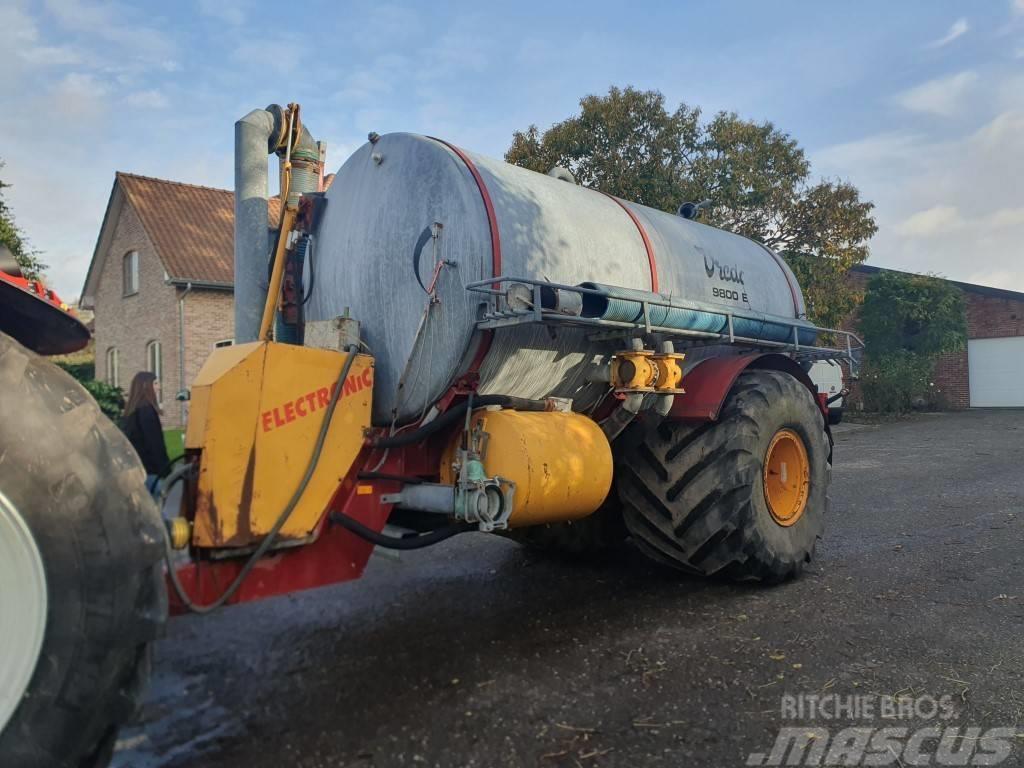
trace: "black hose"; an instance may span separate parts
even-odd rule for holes
[[[388,437],[376,438],[369,443],[376,448],[393,448],[418,443],[435,433],[451,426],[463,416],[471,402],[467,400],[451,408],[427,424],[415,430],[404,432]],[[544,411],[549,408],[546,400],[533,400],[502,395],[483,395],[472,398],[473,407],[499,406],[510,409],[525,411]]]
[[[357,473],[357,479],[362,480],[372,480],[393,481],[411,485],[421,484],[425,481],[422,478],[391,473],[375,471],[366,471]]]
[[[315,282],[315,272],[314,251],[312,246],[311,237],[307,235],[306,239],[306,253],[308,253],[309,271],[309,285],[305,295],[301,300],[300,308],[308,303],[312,295]]]
[[[461,533],[467,532],[476,528],[465,524],[454,524],[423,534],[404,537],[395,537],[376,532],[362,524],[353,518],[340,512],[332,512],[329,516],[329,520],[340,525],[360,537],[378,546],[399,550],[411,550],[421,548],[435,544]]]

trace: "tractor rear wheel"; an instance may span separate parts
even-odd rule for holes
[[[767,370],[747,370],[739,376],[722,407],[718,421],[694,425],[664,422],[650,432],[639,425],[631,429],[618,472],[618,485],[626,527],[641,550],[657,562],[695,574],[774,583],[796,576],[813,557],[816,541],[822,532],[830,476],[829,443],[821,411],[807,388],[789,374]]]
[[[5,768],[56,766],[63,768],[94,768],[108,764],[119,727],[133,715],[150,673],[150,645],[163,626],[167,605],[162,573],[163,534],[159,511],[144,486],[144,471],[130,444],[81,386],[60,369],[0,333],[0,541],[0,610],[4,627],[0,635],[0,753]]]

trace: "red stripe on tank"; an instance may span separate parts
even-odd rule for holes
[[[486,212],[490,231],[492,258],[492,267],[493,277],[501,276],[502,262],[500,236],[494,206],[488,190],[484,181],[476,166],[466,153],[458,147],[442,139],[434,137],[428,137],[446,146],[460,158],[472,175],[480,193]]]
[[[651,291],[657,293],[659,290],[659,284],[657,266],[654,248],[647,234],[645,229],[639,219],[625,203],[612,195],[605,192],[600,192],[621,207],[624,212],[628,215],[636,227],[642,239],[648,259],[651,278]]]
[[[458,156],[470,172],[479,190],[485,210],[488,221],[491,243],[492,267],[492,277],[501,277],[502,263],[500,236],[495,210],[491,197],[484,181],[477,167],[466,153],[460,148],[442,139],[435,137],[429,137],[445,146]],[[468,372],[477,372],[491,346],[494,331],[485,331],[469,367]],[[491,286],[497,290],[500,285],[496,283]]]

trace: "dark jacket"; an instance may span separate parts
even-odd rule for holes
[[[133,413],[126,416],[122,421],[122,429],[135,449],[145,468],[147,475],[157,475],[162,473],[169,463],[160,420],[156,409],[147,403],[138,407]]]

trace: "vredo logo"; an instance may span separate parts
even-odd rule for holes
[[[314,413],[327,407],[338,385],[336,380],[333,384],[309,391],[293,399],[262,412],[261,417],[262,431],[268,432],[309,416]],[[373,368],[367,367],[364,371],[350,375],[346,380],[339,399],[373,387]]]
[[[712,278],[717,274],[719,279],[726,282],[732,282],[740,284],[744,284],[743,275],[743,271],[737,267],[723,264],[714,257],[710,257],[704,253],[704,265],[707,277]]]

